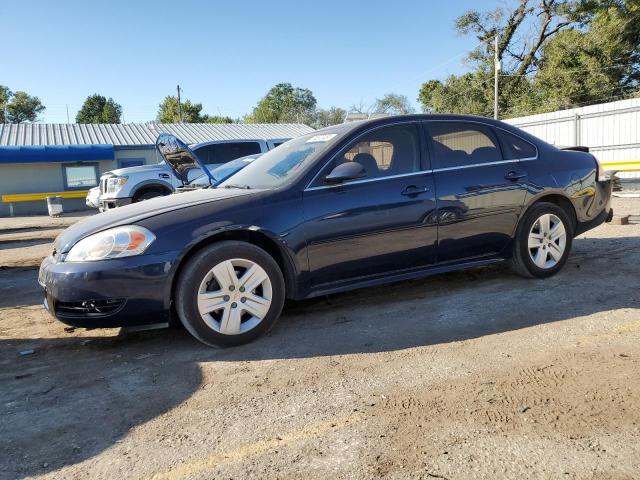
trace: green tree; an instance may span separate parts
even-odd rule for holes
[[[112,123],[117,124],[121,123],[122,111],[122,107],[110,98],[109,98],[105,104],[103,111],[103,123]]]
[[[311,126],[315,128],[322,128],[343,123],[347,114],[346,110],[338,107],[331,107],[328,109],[317,109],[314,120]]]
[[[461,34],[474,34],[481,44],[469,54],[470,72],[462,75],[450,76],[443,81],[431,80],[422,85],[418,95],[423,110],[428,111],[489,115],[493,108],[493,66],[494,50],[493,39],[498,35],[497,55],[501,62],[499,107],[502,116],[523,115],[597,101],[607,94],[627,92],[638,88],[638,46],[640,42],[640,14],[638,0],[519,0],[513,8],[502,7],[486,12],[471,10],[457,19],[456,28]]]
[[[7,113],[6,121],[12,123],[33,122],[37,121],[39,114],[43,112],[46,108],[37,96],[31,96],[23,91],[16,91],[11,97],[6,107]]]
[[[382,113],[392,115],[398,115],[414,113],[414,109],[410,104],[407,96],[391,93],[385,95],[381,98],[376,100],[374,107],[375,113]]]
[[[107,99],[103,96],[98,94],[93,94],[86,99],[76,116],[76,123],[110,123],[117,124],[121,123],[122,107],[111,98]]]
[[[459,76],[451,75],[444,81],[432,80],[423,84],[420,89],[418,99],[425,112],[436,113],[471,114],[485,116],[489,115],[493,106],[491,97],[487,95],[486,80],[481,73],[468,73]]]
[[[258,103],[254,108],[251,114],[247,116],[245,120],[250,123],[305,123],[309,124],[313,123],[317,102],[313,94],[309,89],[295,88],[289,83],[280,83],[271,88],[268,92]]]
[[[351,104],[349,108],[349,113],[368,114],[369,114],[372,107],[368,105],[365,101],[361,99],[359,102]]]
[[[572,29],[561,32],[543,47],[543,55],[540,69],[532,80],[532,88],[538,99],[537,105],[529,106],[533,111],[550,111],[622,96],[637,89],[640,78],[640,4],[631,2],[621,2],[595,12],[588,29]]]
[[[7,86],[0,85],[0,123],[4,123],[8,120],[5,119],[5,107],[12,93]]]
[[[180,120],[178,105],[178,101],[176,96],[166,96],[162,103],[159,106],[157,117],[157,121],[161,123],[178,123]],[[193,103],[189,100],[186,100],[181,104],[182,118],[183,123],[202,123],[207,121],[208,116],[202,114],[203,107],[201,103]]]
[[[218,123],[227,124],[234,123],[233,119],[227,116],[211,116],[205,115],[203,120],[207,123]]]

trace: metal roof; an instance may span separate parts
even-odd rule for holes
[[[305,124],[215,124],[209,123],[187,124],[165,124],[150,122],[142,124],[44,124],[38,123],[0,124],[0,147],[11,146],[38,146],[108,144],[116,146],[153,146],[159,133],[165,132],[174,134],[189,144],[194,144],[215,141],[246,139],[263,139],[292,138],[314,131]]]

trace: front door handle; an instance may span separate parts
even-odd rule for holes
[[[524,172],[515,171],[511,171],[506,174],[504,178],[508,180],[514,180],[512,181],[518,180],[527,176],[528,175]]]
[[[402,195],[409,196],[418,195],[424,193],[429,192],[429,187],[418,187],[414,185],[413,185],[406,187],[401,193]]]

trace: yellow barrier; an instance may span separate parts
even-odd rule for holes
[[[47,197],[52,196],[59,196],[63,198],[84,198],[88,195],[88,190],[73,190],[75,191],[53,192],[34,193],[22,194],[17,194],[1,195],[2,202],[7,203],[22,202],[31,201],[46,200]]]
[[[640,161],[611,161],[609,162],[601,162],[602,167],[606,170],[629,171],[640,171]]]

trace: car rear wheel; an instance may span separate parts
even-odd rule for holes
[[[224,241],[204,248],[188,261],[178,279],[175,298],[177,312],[186,329],[201,342],[211,346],[227,346],[243,344],[252,340],[269,330],[274,324],[281,312],[285,296],[284,280],[279,267],[272,257],[260,248],[246,242]]]
[[[572,224],[565,210],[555,204],[543,202],[535,205],[526,213],[518,229],[514,243],[513,254],[510,264],[514,272],[522,276],[544,278],[554,275],[564,266],[571,249],[573,234]]]

